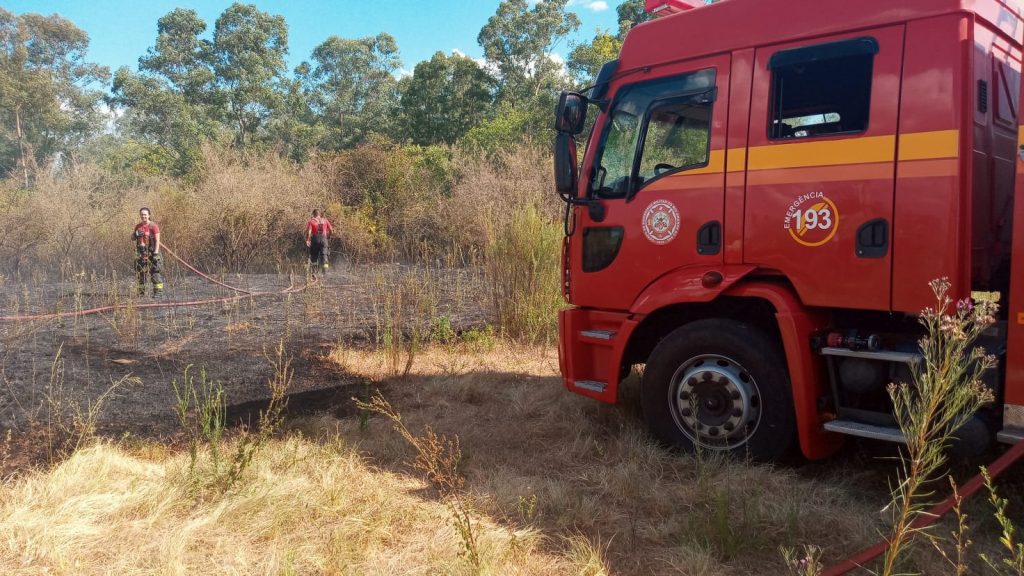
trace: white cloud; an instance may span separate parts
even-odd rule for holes
[[[488,69],[487,61],[483,58],[470,58],[474,61],[483,69]],[[451,49],[451,54],[457,56],[468,57],[468,55],[462,51],[456,48]]]
[[[608,2],[604,0],[570,0],[567,6],[580,6],[586,9],[596,12],[604,11],[609,8]]]

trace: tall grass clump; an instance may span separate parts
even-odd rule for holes
[[[373,300],[375,346],[384,356],[386,372],[392,376],[406,376],[410,373],[417,356],[430,341],[445,335],[435,331],[439,297],[437,284],[429,270],[389,279],[380,274],[375,277],[375,292]]]
[[[903,554],[911,537],[922,530],[914,522],[923,517],[932,492],[929,486],[946,463],[946,450],[955,438],[957,429],[985,404],[993,400],[993,394],[982,381],[983,374],[995,365],[996,358],[974,344],[983,331],[993,323],[997,305],[992,301],[963,299],[954,303],[948,294],[950,283],[946,278],[930,282],[938,304],[922,312],[920,320],[927,334],[918,341],[923,359],[911,368],[913,383],[890,384],[888,391],[893,402],[895,416],[906,440],[906,453],[903,459],[898,483],[892,493],[895,515],[881,574],[891,576],[897,568],[897,561]]]
[[[49,381],[44,392],[46,424],[45,430],[47,443],[48,455],[51,462],[57,462],[71,455],[95,438],[100,416],[107,402],[124,386],[142,383],[139,378],[129,375],[111,381],[110,385],[97,397],[92,399],[77,398],[68,388],[65,381],[65,373],[62,345],[57,350],[51,365]]]
[[[456,210],[465,217],[465,230],[481,247],[492,313],[499,328],[505,336],[532,343],[550,341],[557,327],[557,311],[562,303],[560,294],[561,206],[551,182],[550,153],[540,148],[523,145],[496,155],[466,159],[461,180],[455,187],[453,201]]]
[[[485,256],[486,275],[497,322],[507,336],[530,343],[549,342],[557,330],[557,312],[563,303],[559,283],[561,266],[559,261],[562,241],[561,224],[545,220],[534,206],[527,206],[507,216],[507,220],[492,220],[492,232],[486,247]]]

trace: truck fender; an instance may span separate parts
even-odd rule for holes
[[[825,431],[823,427],[824,422],[818,406],[819,399],[828,396],[825,370],[820,358],[816,358],[811,346],[811,335],[827,326],[828,318],[826,314],[805,307],[790,288],[784,285],[764,282],[750,282],[733,285],[724,293],[728,296],[763,299],[773,306],[788,368],[800,446],[802,452],[807,459],[818,459],[826,457],[838,450],[842,441],[841,435]]]
[[[757,267],[750,265],[716,265],[679,268],[662,276],[647,286],[634,301],[629,311],[634,314],[647,315],[663,307],[682,302],[710,302]]]

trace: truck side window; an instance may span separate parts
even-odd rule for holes
[[[690,73],[642,82],[621,87],[617,92],[600,140],[600,145],[591,175],[590,192],[597,197],[617,198],[626,196],[632,188],[668,170],[706,163],[712,94],[715,82],[715,69],[706,69]]]
[[[849,40],[780,51],[772,56],[769,67],[772,71],[771,106],[769,116],[769,137],[773,139],[788,139],[867,131],[870,103],[873,59],[878,50],[878,42],[872,38],[858,38]]]
[[[695,103],[689,100],[667,104],[651,109],[644,138],[640,166],[638,174],[642,182],[646,182],[667,172],[706,164],[708,160],[711,114],[711,102]]]

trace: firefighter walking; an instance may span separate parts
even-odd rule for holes
[[[326,273],[329,267],[329,241],[333,230],[330,221],[322,215],[319,209],[314,209],[306,227],[305,241],[309,251],[309,260],[314,278],[318,272]]]
[[[146,294],[147,275],[152,283],[153,289],[152,294],[154,298],[161,297],[163,290],[163,280],[161,272],[160,237],[160,230],[158,225],[150,219],[151,215],[149,208],[143,207],[139,212],[140,222],[136,225],[132,234],[132,240],[136,250],[137,257],[135,263],[135,267],[138,283],[138,292],[141,297]]]

